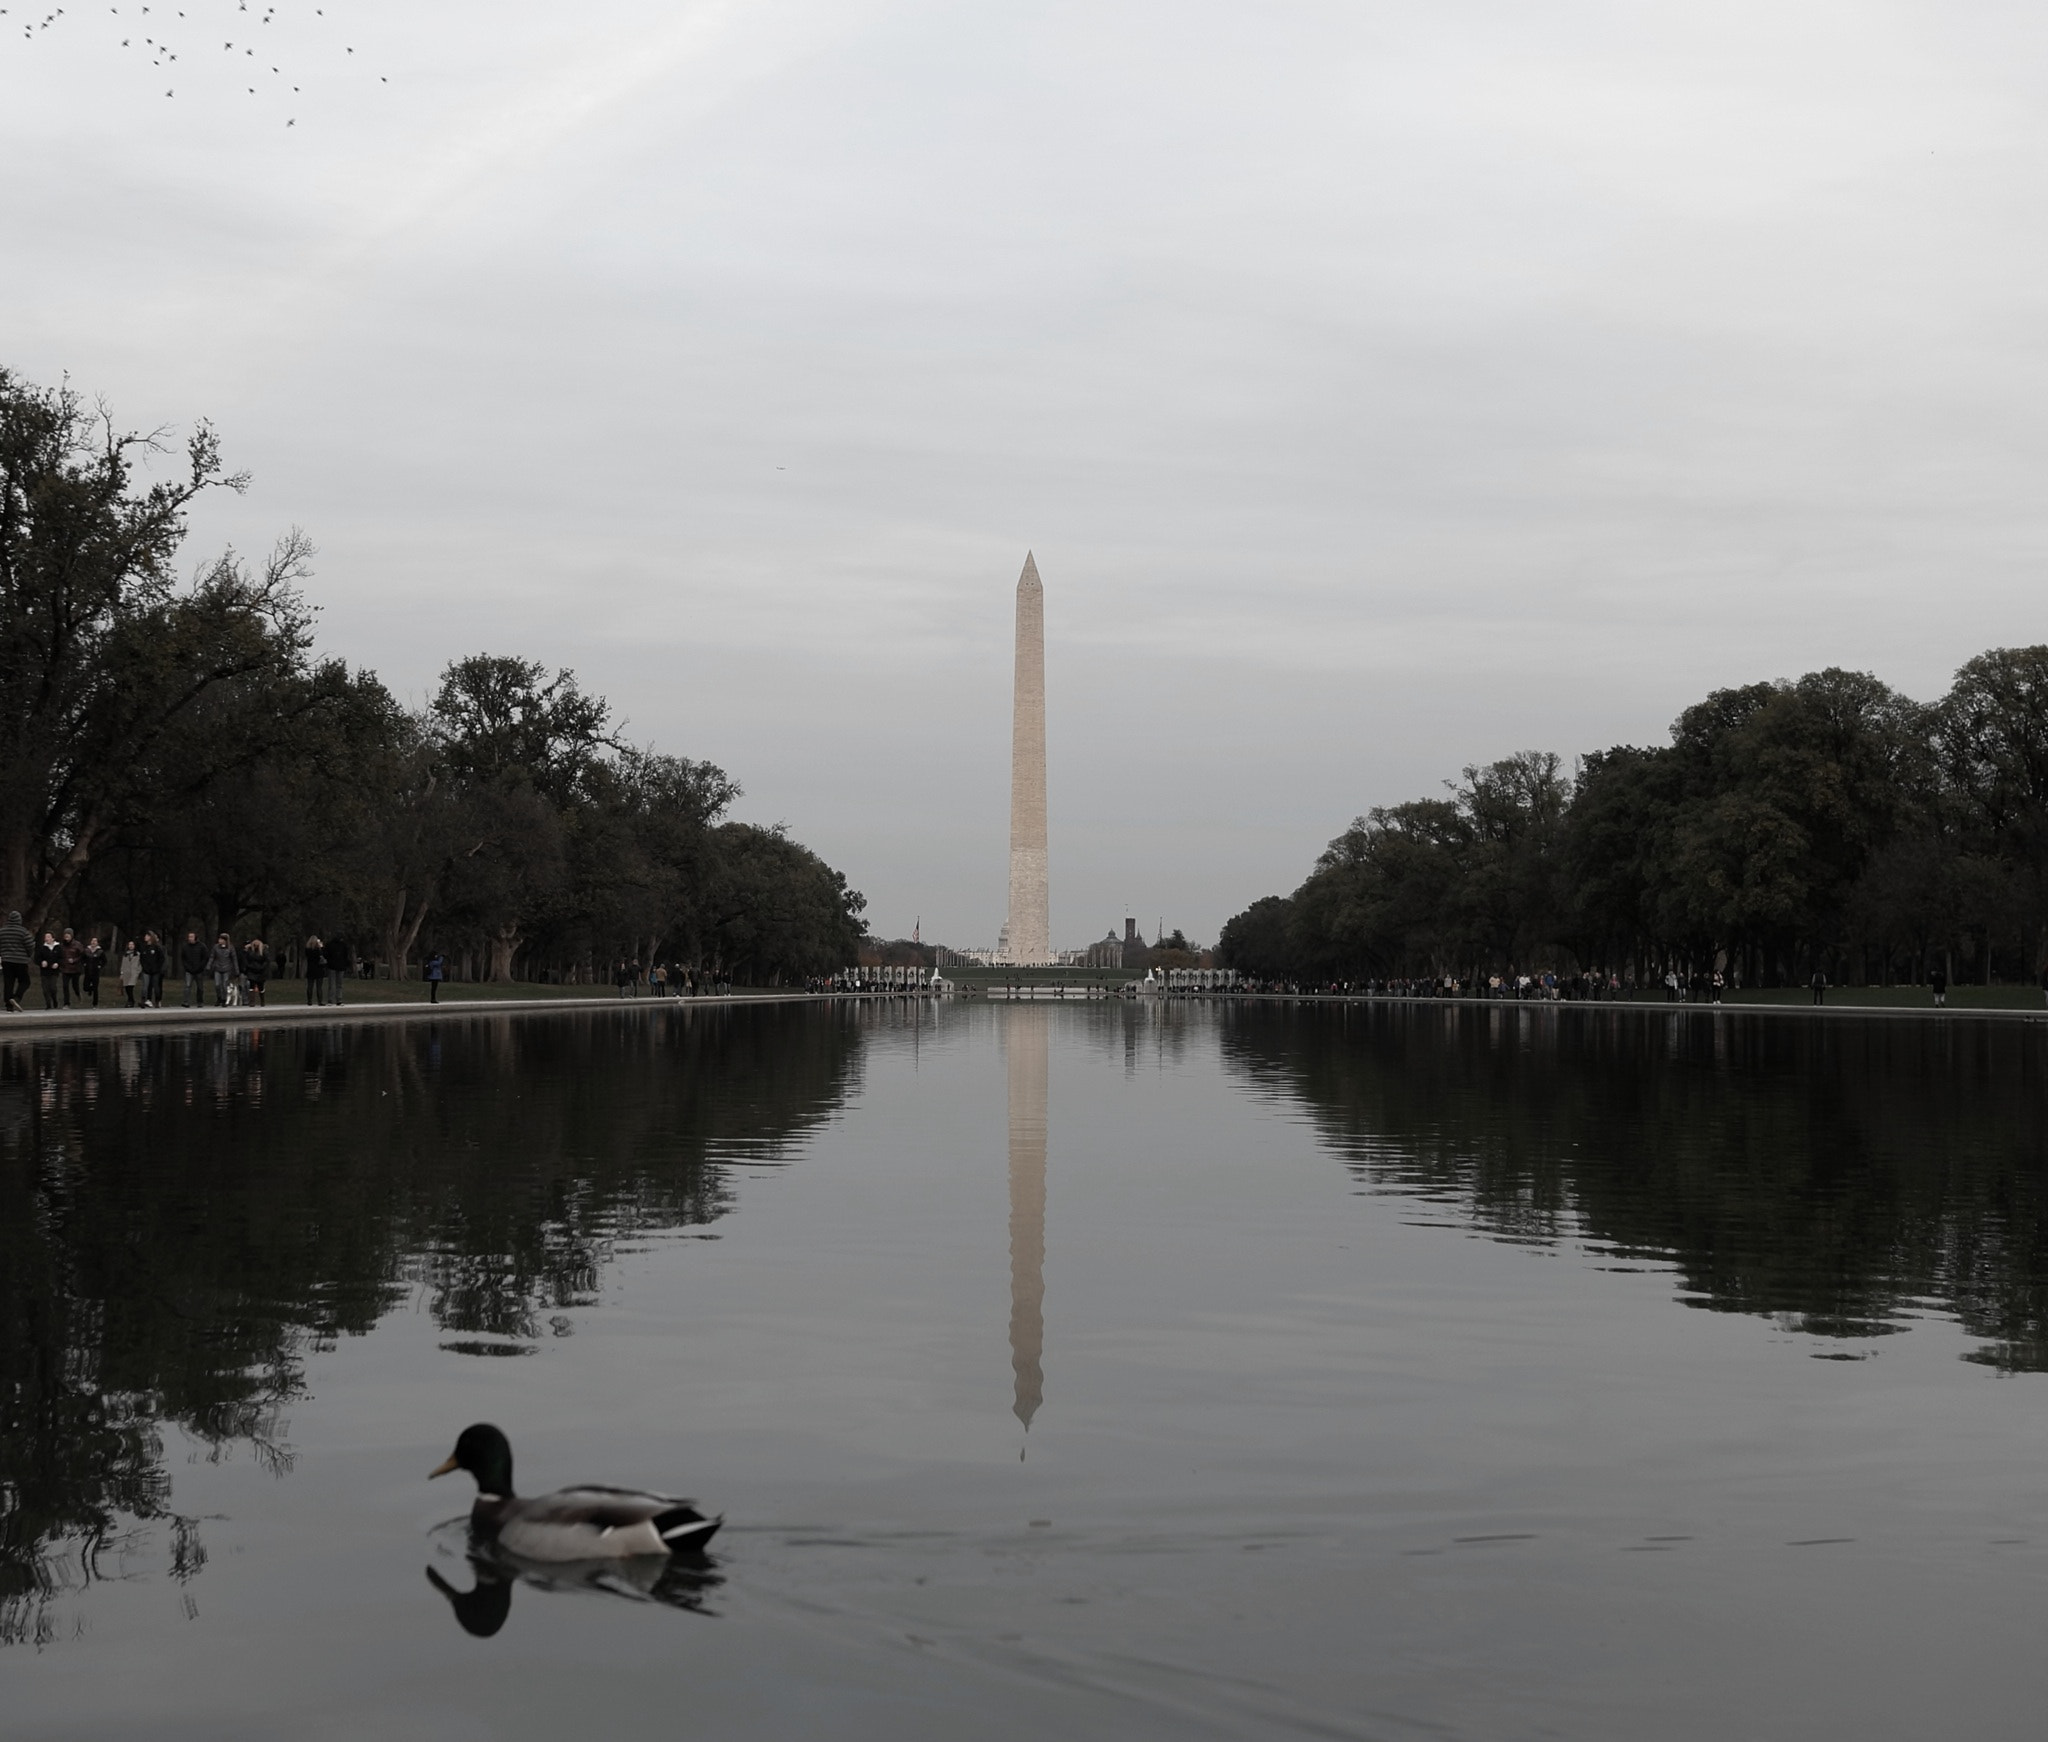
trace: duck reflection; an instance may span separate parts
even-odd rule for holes
[[[1010,1341],[1014,1379],[1014,1412],[1027,1431],[1043,1400],[1043,1334],[1049,1028],[1050,1012],[1028,1004],[1008,1010],[1004,1027],[1008,1088],[1008,1154],[1010,1209],[1011,1300]]]
[[[425,1569],[429,1581],[448,1601],[460,1628],[477,1638],[495,1636],[509,1617],[515,1584],[553,1593],[592,1593],[710,1615],[709,1598],[723,1580],[712,1557],[702,1554],[569,1563],[530,1562],[493,1546],[471,1544],[466,1558],[472,1581],[469,1589],[462,1589],[431,1564]]]

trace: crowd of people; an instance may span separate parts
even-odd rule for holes
[[[0,986],[7,1011],[22,1012],[39,977],[43,1010],[102,1007],[103,983],[111,973],[127,1009],[164,1008],[166,980],[175,975],[182,989],[182,1008],[212,1005],[265,1007],[272,982],[290,975],[303,978],[306,1005],[342,1004],[346,982],[361,970],[352,947],[345,938],[309,936],[288,961],[258,936],[237,943],[228,932],[217,933],[210,944],[192,927],[172,949],[151,929],[122,943],[116,955],[97,934],[80,935],[68,926],[33,934],[15,911],[0,926]],[[667,962],[644,966],[638,958],[620,957],[610,975],[621,997],[689,997],[730,993],[731,974],[716,968],[695,969]],[[451,976],[451,961],[441,950],[429,949],[421,960],[420,976],[433,1003]]]
[[[1449,997],[1519,1001],[1615,1001],[1643,996],[1633,977],[1597,970],[1560,973],[1553,970],[1486,975],[1403,976],[1354,980],[1305,980],[1241,976],[1231,991],[1239,993],[1430,998]],[[1718,974],[1692,977],[1699,987],[1711,986],[1716,1002],[1724,979]],[[1665,977],[1672,987],[1681,984],[1674,970]]]
[[[39,979],[43,1009],[101,1008],[104,982],[111,968],[125,1008],[156,1009],[164,1007],[166,980],[174,968],[182,979],[182,1007],[204,1007],[210,985],[215,1006],[265,1006],[270,982],[281,972],[278,957],[260,936],[237,942],[221,931],[209,945],[196,928],[187,930],[174,955],[154,929],[126,940],[111,961],[107,943],[95,934],[81,936],[71,927],[44,930],[39,938],[24,925],[17,910],[0,927],[0,986],[8,1012],[24,1011],[32,982]],[[345,982],[355,970],[354,954],[346,940],[313,936],[297,954],[308,1004],[342,1003]],[[428,978],[438,983],[443,959],[435,955]]]
[[[612,979],[621,997],[638,997],[644,991],[657,998],[670,996],[689,997],[730,993],[732,982],[729,974],[710,968],[698,971],[674,964],[658,962],[646,967],[636,957],[621,957],[614,964]]]

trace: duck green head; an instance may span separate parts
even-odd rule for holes
[[[503,1498],[512,1495],[512,1455],[507,1437],[495,1425],[479,1423],[466,1428],[459,1437],[451,1455],[430,1473],[430,1479],[460,1470],[467,1471],[476,1479],[480,1492]]]

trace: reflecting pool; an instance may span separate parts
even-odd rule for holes
[[[18,1737],[935,1737],[2034,1737],[2048,1696],[2037,1632],[2048,1615],[2048,1023],[1773,1018],[1624,1007],[675,1005],[667,1009],[13,1043],[0,1054],[0,1704]],[[544,1569],[473,1550],[454,1483],[425,1478],[471,1420],[509,1432],[523,1490],[594,1480],[688,1493],[729,1521],[702,1563]]]

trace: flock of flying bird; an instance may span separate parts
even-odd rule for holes
[[[169,31],[183,36],[176,21],[185,21],[186,30],[196,30],[204,18],[188,17],[188,11],[157,4],[153,23],[127,23],[130,34],[120,38],[121,49],[143,48],[155,68],[169,69],[182,58],[166,37],[150,34],[135,35],[135,31]],[[224,40],[221,51],[231,56],[258,61],[258,68],[246,69],[245,77],[267,64],[270,75],[281,80],[287,78],[279,64],[270,64],[267,53],[259,59],[260,34],[254,41],[245,33],[241,40]],[[236,10],[253,30],[270,25],[280,9],[274,0],[252,15],[248,0],[236,0]],[[66,8],[59,6],[22,26],[23,36],[31,41],[67,16]],[[125,13],[122,5],[109,5],[109,13],[116,19],[151,20],[153,7],[130,2]],[[0,6],[0,21],[21,15],[6,6]],[[325,19],[325,8],[314,7],[313,17]],[[175,83],[163,92],[166,98],[176,97]],[[354,57],[355,48],[344,44],[344,56]],[[285,127],[296,126],[296,116],[285,119]],[[201,0],[187,0],[196,14]],[[245,87],[249,95],[257,95],[258,85]],[[296,94],[303,88],[294,82],[289,90]],[[379,75],[379,83],[389,83],[388,77]]]

